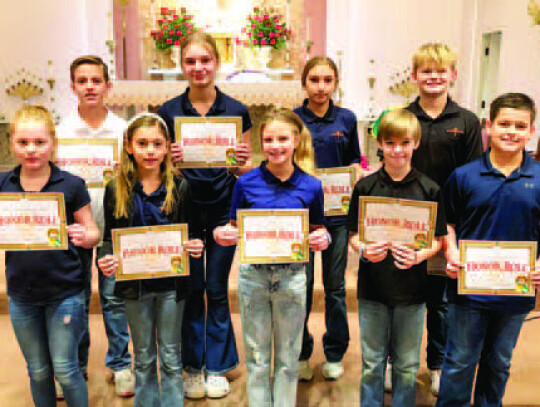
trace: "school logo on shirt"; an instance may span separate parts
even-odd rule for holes
[[[452,133],[454,137],[457,137],[458,134],[463,134],[464,132],[464,131],[457,128],[457,127],[453,127],[455,128],[445,130],[448,133]]]
[[[343,133],[339,132],[341,131],[337,131],[333,133],[332,132],[331,136],[335,137],[339,140],[342,137],[344,137]]]

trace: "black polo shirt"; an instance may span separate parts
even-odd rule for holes
[[[406,108],[417,116],[421,126],[421,138],[419,147],[415,150],[412,160],[412,166],[432,179],[441,187],[445,184],[451,173],[457,168],[479,157],[482,153],[481,125],[475,114],[461,107],[449,98],[443,112],[436,118],[432,118],[420,107],[419,97]]]
[[[362,258],[359,265],[357,294],[359,298],[382,303],[389,306],[418,304],[426,301],[426,294],[427,260],[406,270],[398,269],[394,264],[394,258],[389,251],[387,257],[379,263],[372,263]],[[437,202],[438,206],[436,221],[435,236],[442,236],[447,234],[446,223],[440,189],[436,183],[423,174],[413,168],[402,181],[393,181],[383,167],[377,172],[362,179],[355,185],[350,204],[348,219],[348,230],[354,232],[358,232],[358,209],[360,196],[375,196]]]
[[[7,288],[8,295],[18,301],[30,303],[61,300],[81,292],[85,286],[87,276],[82,268],[77,248],[69,238],[68,250],[12,251],[7,251],[5,256]],[[74,213],[91,202],[83,179],[62,170],[51,163],[51,173],[48,181],[40,192],[59,192],[64,194],[67,225],[74,224]],[[13,170],[0,175],[0,192],[24,192],[20,182],[20,165]]]
[[[192,199],[195,204],[202,205],[215,205],[224,206],[224,209],[228,209],[234,186],[236,179],[226,168],[212,168],[208,169],[198,168],[193,169],[183,169],[182,173],[189,182],[192,192]],[[160,107],[158,114],[163,118],[167,125],[173,141],[175,140],[175,133],[174,118],[188,116],[195,117],[201,117],[191,103],[188,96],[190,87],[184,93],[166,102]],[[252,126],[248,109],[245,105],[223,93],[216,87],[216,98],[214,102],[206,116],[240,116],[242,119],[242,132],[249,130]]]

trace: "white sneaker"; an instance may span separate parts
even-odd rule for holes
[[[322,367],[322,376],[327,380],[336,380],[340,378],[344,373],[344,367],[342,363],[343,362],[325,362]]]
[[[313,371],[309,364],[309,360],[300,360],[299,363],[299,367],[298,380],[304,382],[308,382],[312,380],[313,378]]]
[[[384,391],[390,393],[392,392],[392,364],[389,362],[387,362],[385,373],[384,387]]]
[[[184,392],[184,396],[191,399],[200,399],[206,397],[205,380],[205,375],[201,372],[193,373],[187,372],[183,385]]]
[[[57,401],[61,401],[64,400],[65,397],[64,396],[63,389],[59,382],[55,379],[54,379],[56,394],[56,399]]]
[[[224,375],[208,374],[206,381],[206,396],[210,398],[220,398],[224,397],[228,395],[230,391],[230,386],[227,379]]]
[[[441,371],[439,370],[430,370],[431,384],[431,390],[434,396],[438,396],[439,392],[440,385]]]
[[[122,370],[113,372],[113,379],[115,383],[115,392],[118,396],[123,397],[130,397],[134,395],[135,379],[133,374],[130,369],[126,369]]]

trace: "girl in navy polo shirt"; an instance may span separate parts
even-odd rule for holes
[[[98,252],[98,264],[103,273],[108,276],[112,275],[118,264],[118,258],[112,254],[111,229],[141,226],[164,225],[174,223],[189,223],[190,236],[197,235],[197,229],[190,221],[189,213],[190,193],[188,182],[173,168],[169,149],[170,139],[166,125],[160,117],[154,114],[144,113],[132,119],[126,131],[126,143],[122,153],[120,175],[106,186],[104,200],[104,211],[105,223],[103,243]],[[189,282],[187,277],[171,277],[149,280],[116,281],[114,294],[124,300],[128,322],[132,336],[135,359],[135,407],[158,406],[183,406],[183,383],[180,347],[181,324]],[[203,245],[200,239],[186,241],[185,246],[189,254],[194,257],[201,257]],[[157,367],[157,354],[159,350],[161,387],[158,382]]]
[[[51,115],[45,107],[26,105],[15,114],[10,130],[10,147],[20,165],[13,170],[0,175],[0,192],[61,192],[64,196],[69,241],[67,250],[6,251],[6,275],[10,317],[17,340],[25,358],[30,378],[32,397],[35,405],[41,407],[56,407],[55,376],[61,385],[67,406],[80,407],[88,406],[88,395],[87,386],[78,362],[78,345],[85,309],[84,287],[86,278],[76,246],[91,248],[98,242],[98,230],[92,218],[88,192],[82,179],[57,168],[51,161],[56,144],[54,123]]]
[[[338,83],[338,70],[333,60],[325,56],[315,56],[306,63],[301,77],[302,85],[308,96],[301,107],[293,110],[303,121],[310,132],[315,153],[317,168],[343,167],[350,166],[355,168],[358,179],[361,173],[360,165],[361,159],[358,139],[356,115],[349,110],[334,105],[332,98]],[[322,368],[323,377],[336,380],[345,372],[341,361],[348,347],[349,339],[349,332],[345,296],[345,273],[348,255],[348,233],[346,227],[346,216],[333,216],[326,218],[325,225],[332,238],[332,244],[322,254],[322,268],[325,297],[325,310],[326,332],[323,337],[323,345],[326,361]],[[314,257],[311,253],[309,264],[307,268],[308,288],[307,307],[300,363],[299,380],[308,381],[314,377],[308,361],[313,351],[313,338],[308,329],[308,321],[312,303],[314,276]]]
[[[189,86],[184,93],[162,105],[158,112],[165,121],[174,140],[174,118],[180,116],[240,116],[242,120],[243,142],[237,146],[237,161],[241,168],[183,169],[182,173],[190,183],[193,193],[193,215],[204,231],[206,267],[202,258],[192,262],[191,277],[192,293],[187,300],[182,332],[183,364],[187,374],[184,389],[187,398],[201,398],[205,396],[212,398],[225,397],[229,392],[229,384],[224,374],[237,366],[238,358],[228,299],[228,279],[236,247],[224,247],[217,245],[212,236],[213,229],[227,223],[232,193],[237,175],[245,171],[249,157],[249,145],[251,122],[248,110],[243,104],[224,94],[215,85],[215,79],[220,59],[214,39],[207,34],[197,33],[186,38],[181,45],[181,66]],[[172,162],[182,160],[182,151],[177,143],[172,143]]]
[[[271,265],[241,265],[238,283],[238,291],[246,356],[248,400],[251,407],[291,407],[296,405],[297,380],[303,327],[305,316],[306,286],[305,266],[299,263]],[[279,109],[268,116],[261,125],[261,144],[266,160],[257,168],[240,177],[235,187],[230,213],[230,221],[228,225],[216,228],[214,235],[220,245],[233,246],[237,243],[236,211],[243,208],[264,209],[286,208],[291,209],[308,208],[309,212],[310,233],[309,238],[310,249],[316,251],[327,249],[330,237],[324,226],[324,197],[320,181],[308,174],[314,170],[313,153],[309,135],[299,117],[287,109]],[[273,389],[270,384],[271,378],[272,341],[274,345],[274,371]]]

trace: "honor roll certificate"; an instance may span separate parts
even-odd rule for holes
[[[385,241],[393,243],[405,244],[418,249],[431,247],[434,235],[435,227],[437,206],[437,202],[421,201],[370,196],[359,198],[359,235],[360,241],[367,242]]]
[[[146,279],[189,275],[189,265],[188,254],[184,247],[184,242],[188,240],[188,231],[187,224],[176,224],[170,225],[116,229],[112,229],[113,252],[118,258],[119,263],[116,274],[116,280]]]
[[[0,193],[0,249],[5,250],[68,250],[68,239],[66,225],[64,195],[60,193]]]
[[[93,139],[89,140],[81,139],[59,139],[56,155],[58,165],[61,169],[74,174],[84,179],[88,188],[102,188],[112,179],[114,172],[114,166],[118,161],[118,139]]]
[[[206,167],[224,167],[237,166],[236,147],[241,141],[242,127],[242,121],[241,117],[175,117],[175,131],[176,139],[183,151],[183,157],[182,161],[177,163],[178,167],[183,168]]]
[[[292,210],[285,209],[281,210],[237,210],[237,223],[239,234],[239,246],[240,264],[268,264],[302,262],[307,262],[309,258],[309,246],[308,242],[309,228],[308,209]]]
[[[460,243],[460,262],[465,266],[459,272],[458,294],[473,294],[535,296],[535,291],[530,276],[531,270],[535,270],[536,248],[536,242],[468,241],[463,239]]]
[[[350,199],[354,185],[355,177],[355,172],[353,168],[349,167],[337,168],[317,169],[315,172],[316,176],[322,183],[324,195],[324,216],[347,215],[348,213]]]

